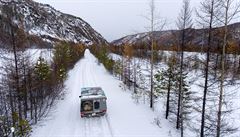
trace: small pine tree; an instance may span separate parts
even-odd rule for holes
[[[170,110],[170,105],[173,104],[175,104],[175,99],[171,99],[173,98],[177,97],[176,96],[175,92],[172,92],[177,90],[177,73],[176,69],[174,65],[175,60],[173,57],[169,60],[168,65],[168,69],[166,70],[158,71],[155,75],[155,85],[154,90],[155,88],[155,94],[156,96],[160,96],[165,97],[165,95],[167,99],[166,104],[166,113],[165,118],[168,119],[169,114]],[[172,109],[171,112],[175,110],[176,109]],[[171,106],[173,108],[175,107],[173,106]]]
[[[58,71],[57,70],[57,75],[60,80],[62,81],[66,79],[67,75],[67,71],[62,65]]]
[[[181,95],[182,93],[181,109],[180,107],[181,111],[180,113],[182,113],[180,119],[181,119],[180,121],[180,125],[181,127],[182,125],[183,129],[187,129],[186,128],[187,123],[191,120],[190,115],[192,111],[193,107],[192,108],[193,104],[192,105],[193,97],[193,93],[189,88],[189,82],[187,80],[187,76],[188,74],[184,72],[182,75],[182,91]],[[178,96],[179,94],[178,95],[179,90],[176,90]],[[180,81],[180,77],[178,77],[179,79]]]
[[[4,136],[4,137],[9,135],[11,132],[10,128],[11,126],[10,127],[9,122],[7,116],[0,116],[0,136]]]
[[[16,136],[23,136],[21,137],[29,136],[29,132],[30,133],[32,129],[28,121],[24,119],[20,119],[17,113],[14,113],[12,114],[14,118],[17,122],[14,128],[14,132]]]
[[[173,70],[170,68],[169,68],[166,70],[157,71],[157,72],[154,77],[155,77],[155,95],[158,96],[165,96],[167,94],[168,90],[171,90],[175,84],[176,80],[174,77],[175,77]]]
[[[115,62],[114,60],[110,58],[111,59],[107,58],[106,59],[104,63],[105,68],[111,73],[113,73],[113,70]]]
[[[58,81],[63,82],[67,76],[67,71],[70,66],[72,60],[71,59],[71,52],[70,48],[71,49],[69,44],[65,42],[60,43],[59,45],[55,46],[54,53],[54,59],[53,57],[54,65],[54,71],[56,76],[58,80]]]
[[[122,74],[122,64],[121,60],[117,60],[116,62],[115,60],[115,63],[113,67],[114,72],[117,77],[119,76],[119,78]]]
[[[46,61],[45,62],[44,58],[40,57],[39,58],[35,66],[35,74],[36,74],[38,79],[42,81],[48,80],[50,77],[50,72],[51,74],[50,69],[50,67]]]
[[[178,82],[180,78],[180,76],[177,69],[172,65],[170,64],[168,64],[169,66],[167,70],[158,71],[155,75],[155,95],[157,96],[166,97],[166,113],[165,118],[168,119],[169,115],[170,112],[176,115],[177,108],[178,92],[179,92],[178,87]],[[192,98],[193,92],[192,93],[189,89],[189,87],[187,79],[187,73],[183,73],[182,79],[183,79],[182,98],[182,106],[181,110],[182,116],[182,121],[185,121],[182,123],[182,126],[186,126],[184,125],[183,124],[184,123],[188,122],[190,120],[190,116],[189,115],[192,111],[192,104],[193,96]]]

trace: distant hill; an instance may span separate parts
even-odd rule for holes
[[[148,32],[144,32],[146,33],[140,33],[132,35],[129,35],[119,39],[112,41],[111,44],[112,45],[118,46],[127,44],[136,45],[149,45],[150,41],[150,36]],[[165,47],[166,49],[171,46],[176,45],[176,38],[180,33],[182,31],[176,30],[169,30],[167,31],[158,31],[154,32],[154,38],[156,42],[158,45],[159,46]],[[186,36],[193,41],[191,45],[195,47],[205,46],[207,42],[207,36],[206,38],[207,33],[207,29],[197,29],[189,28],[191,29],[187,29],[189,36]],[[236,44],[240,45],[240,23],[235,23],[228,26],[228,27],[230,31],[230,35],[229,36]],[[220,28],[214,28],[214,35],[217,34],[221,33],[223,27],[218,27]],[[218,39],[216,38],[214,38],[214,42],[216,42],[217,43]],[[213,45],[217,46],[217,44],[215,44]]]

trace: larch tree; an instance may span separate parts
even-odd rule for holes
[[[223,17],[218,19],[224,24],[224,35],[222,48],[221,61],[221,74],[220,83],[219,100],[218,106],[217,121],[217,130],[216,136],[219,137],[221,136],[221,129],[222,113],[222,109],[224,93],[225,72],[226,66],[225,67],[226,52],[226,48],[229,44],[229,33],[228,26],[237,14],[239,14],[240,10],[240,3],[237,3],[237,5],[235,0],[220,0],[221,6],[223,10]]]
[[[146,17],[148,18],[146,19],[150,21],[150,29],[149,34],[151,54],[150,63],[151,64],[150,69],[150,108],[154,108],[154,91],[154,80],[153,82],[154,74],[154,47],[158,46],[157,45],[155,38],[154,32],[158,30],[159,31],[163,30],[164,27],[166,23],[166,20],[162,20],[157,16],[156,9],[155,0],[151,0],[150,3],[150,17]]]
[[[124,82],[128,87],[130,89],[132,83],[130,82],[132,82],[131,79],[132,69],[132,65],[131,67],[132,63],[131,61],[133,54],[133,49],[132,45],[129,45],[128,44],[124,45],[124,47],[123,54],[125,59],[124,64]]]
[[[180,13],[178,19],[177,24],[178,28],[180,31],[180,33],[178,37],[179,44],[178,45],[179,49],[178,52],[180,52],[180,67],[179,74],[180,78],[179,83],[178,97],[178,101],[177,120],[177,129],[181,127],[181,136],[183,136],[183,120],[182,116],[183,110],[183,94],[184,96],[183,89],[183,79],[184,55],[184,47],[188,45],[186,44],[189,44],[189,36],[191,32],[191,31],[187,29],[191,29],[193,24],[192,25],[192,20],[191,16],[192,12],[190,5],[190,0],[183,0],[183,5]]]
[[[201,2],[201,7],[200,7],[198,12],[196,12],[197,14],[198,20],[199,18],[198,23],[202,26],[206,26],[207,31],[208,30],[207,34],[207,38],[206,49],[207,47],[206,53],[206,57],[204,75],[204,84],[203,97],[202,108],[201,112],[202,112],[201,120],[200,137],[204,137],[205,136],[204,132],[205,124],[205,118],[206,104],[207,96],[209,85],[209,70],[210,54],[210,50],[212,45],[213,47],[213,29],[216,23],[216,17],[219,12],[219,5],[220,5],[218,0],[203,0],[203,2]]]
[[[150,34],[151,44],[151,63],[150,78],[150,108],[153,108],[153,85],[154,87],[153,82],[153,61],[154,57],[153,53],[154,47],[154,28],[155,14],[154,16],[155,12],[155,2],[156,1],[152,0],[150,5],[151,15],[151,30]]]
[[[172,112],[175,110],[169,108],[178,108],[174,105],[176,104],[171,102],[173,102],[173,100],[176,100],[175,95],[176,94],[174,94],[177,88],[177,83],[176,74],[177,76],[176,67],[176,56],[174,55],[172,55],[168,61],[167,64],[168,67],[167,70],[158,71],[157,74],[155,74],[156,83],[155,88],[156,91],[159,96],[161,95],[166,96],[166,105],[165,118],[168,119],[170,111]]]

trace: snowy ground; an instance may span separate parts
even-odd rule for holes
[[[46,61],[50,62],[52,60],[53,54],[51,49],[29,49],[24,52],[25,55],[30,57],[30,62],[34,64],[35,62],[36,64],[36,62],[40,56],[44,58]],[[9,59],[13,58],[13,54],[9,53],[8,53],[5,51],[0,50],[0,66],[2,66],[3,65],[5,61],[10,61],[5,59],[9,58],[7,59]]]
[[[240,92],[239,93],[240,85],[238,84],[234,85],[230,85],[225,87],[224,89],[227,94],[231,93],[232,95],[224,99],[225,101],[229,103],[228,108],[230,110],[232,109],[233,111],[231,115],[228,115],[228,120],[226,120],[236,128],[239,128],[235,133],[231,135],[226,135],[229,137],[240,137]],[[194,102],[193,106],[201,108],[202,102],[201,98],[202,98],[203,93],[203,89],[198,86],[200,85],[204,85],[204,79],[201,71],[196,70],[198,71],[192,70],[194,71],[189,71],[188,77],[188,81],[191,83],[189,91],[190,90],[195,93],[194,97],[199,99]],[[138,80],[139,74],[137,74],[137,84],[145,88],[145,92],[150,90],[150,79],[149,81],[150,75],[150,65],[149,60],[140,58],[135,58],[133,59],[131,61],[131,65],[133,65],[133,60],[135,59],[135,62],[140,64],[141,72],[144,76],[146,81],[145,83],[139,83],[140,81]],[[191,126],[188,125],[188,127],[184,132],[185,136],[189,136],[190,137],[199,135],[193,130],[193,126],[196,129],[200,129],[200,123],[201,117],[200,113],[193,110],[190,119],[189,123]],[[164,103],[166,102],[165,98],[159,98],[155,103],[155,113],[159,116],[157,116],[161,121],[165,120],[164,117],[165,107],[166,107]],[[185,57],[186,61],[191,60],[187,63],[192,65],[195,61],[195,57],[199,60],[204,60],[205,58],[205,54],[198,53],[194,52],[185,52]],[[154,66],[154,74],[158,70],[164,69],[168,68],[164,62],[159,62],[158,64]],[[110,57],[114,60],[122,60],[122,57],[120,55],[114,54],[113,53],[108,56]],[[211,90],[217,92],[218,92],[219,87],[217,86],[220,84],[215,83],[215,84],[211,86]],[[169,58],[171,54],[171,52],[167,51],[163,51],[162,53],[163,57]],[[211,105],[214,103],[215,105],[214,109],[218,109],[216,104],[218,103],[218,102],[206,102]],[[229,55],[230,57],[234,57],[234,55]],[[240,83],[240,81],[236,81],[236,83]],[[208,94],[208,98],[212,98],[209,96]],[[215,99],[218,96],[214,96]],[[204,69],[204,66],[200,66],[203,67]],[[173,124],[175,123],[174,121]]]
[[[158,126],[154,123],[154,119],[156,115],[153,111],[149,109],[145,106],[135,104],[129,92],[124,92],[121,87],[119,87],[120,82],[107,72],[102,65],[98,65],[96,58],[87,50],[86,50],[84,59],[80,60],[75,66],[74,69],[69,72],[69,76],[66,82],[66,93],[64,100],[60,100],[55,107],[49,116],[41,121],[40,123],[33,128],[33,132],[30,136],[37,137],[46,137],[53,136],[57,137],[62,136],[67,137],[65,136],[94,137],[174,137],[179,136],[179,132],[174,129],[174,125],[165,120],[161,121],[160,126]],[[89,118],[80,118],[80,100],[79,102],[80,89],[83,87],[88,87],[90,86],[98,86],[102,87],[108,97],[107,101],[108,109],[107,115],[103,117]]]
[[[26,52],[27,54],[31,56],[31,58],[32,62],[36,63],[36,62],[40,56],[46,60],[46,61],[50,63],[51,62],[53,57],[53,53],[52,49],[28,49]]]
[[[24,53],[26,57],[30,57],[30,59],[29,60],[32,65],[35,65],[37,61],[40,56],[43,58],[50,64],[50,63],[52,60],[53,54],[51,49],[29,49],[24,52]],[[1,67],[2,67],[6,64],[8,64],[10,60],[12,60],[12,62],[14,57],[12,53],[8,53],[5,51],[1,49],[0,48],[0,68],[2,69]],[[3,70],[0,70],[0,78],[1,78],[3,71]]]

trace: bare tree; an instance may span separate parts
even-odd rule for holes
[[[68,45],[64,45],[64,49],[60,47],[60,51],[55,54],[54,62],[51,64],[45,61],[36,64],[29,58],[33,55],[28,55],[26,48],[29,43],[28,34],[24,30],[24,23],[22,19],[22,15],[18,14],[16,5],[13,0],[8,2],[3,6],[1,7],[0,24],[1,31],[5,32],[6,37],[3,42],[4,46],[4,55],[1,56],[5,62],[0,66],[1,70],[0,88],[0,136],[2,136],[2,132],[6,132],[5,136],[24,136],[28,136],[29,132],[31,131],[30,124],[37,123],[38,120],[48,112],[57,96],[59,96],[62,89],[63,82],[66,77],[58,78],[62,76],[62,68],[54,68],[56,65],[63,66],[66,71],[73,67],[74,63],[82,57],[85,46],[77,45],[72,46]],[[11,128],[15,127],[15,132],[11,134]],[[66,56],[67,50],[69,54]],[[3,100],[5,104],[1,104]],[[46,77],[41,75],[46,74]],[[2,124],[2,117],[4,122]],[[67,75],[67,72],[63,73]],[[4,113],[2,110],[3,107]]]
[[[155,12],[155,2],[156,1],[152,0],[150,5],[151,13],[151,37],[150,35],[151,41],[151,65],[150,80],[150,85],[151,83],[150,87],[151,85],[150,90],[150,108],[153,108],[153,60],[154,56],[153,58],[154,43],[154,33],[153,35],[154,31],[154,27],[155,15],[154,16]]]
[[[156,84],[155,85],[155,89],[158,94],[166,94],[166,109],[165,118],[168,119],[169,115],[170,112],[174,113],[174,115],[177,115],[177,111],[175,114],[175,111],[177,108],[177,103],[175,103],[177,99],[176,97],[177,97],[175,93],[176,93],[178,85],[177,76],[178,75],[176,62],[177,58],[177,55],[173,51],[171,55],[169,58],[167,63],[166,61],[168,68],[167,70],[158,71],[156,75],[155,73]]]
[[[123,67],[124,76],[124,80],[123,82],[128,86],[129,90],[132,85],[132,81],[131,79],[132,73],[132,60],[131,62],[133,54],[133,49],[132,45],[126,45],[128,44],[124,45],[123,56],[124,60],[123,64],[124,62],[124,69]]]
[[[201,2],[201,6],[199,10],[199,12],[196,12],[198,17],[200,21],[198,21],[201,25],[202,26],[206,26],[207,30],[208,28],[207,37],[207,42],[206,46],[207,50],[206,56],[204,78],[205,76],[204,87],[203,96],[202,109],[201,128],[200,136],[203,137],[204,137],[205,118],[205,114],[206,104],[207,94],[209,85],[208,80],[209,82],[209,71],[210,53],[210,49],[213,43],[213,29],[216,22],[216,17],[219,11],[219,1],[217,0],[203,0],[205,1]]]
[[[4,20],[8,23],[7,28],[6,30],[10,37],[9,39],[11,47],[9,50],[9,51],[13,53],[14,71],[13,87],[16,92],[16,93],[18,100],[18,104],[17,102],[18,107],[18,111],[19,119],[20,121],[22,118],[22,109],[21,96],[20,81],[19,68],[20,60],[20,55],[19,53],[24,50],[24,48],[25,36],[23,32],[19,27],[18,29],[18,24],[15,23],[15,20],[21,20],[21,17],[17,15],[16,14],[16,8],[14,4],[12,3],[13,1],[7,4],[9,4],[2,9]],[[16,112],[15,111],[13,103],[14,100],[12,98],[13,94],[11,90],[10,93],[10,100],[13,101],[9,103],[11,103],[12,112],[11,110],[12,115]],[[13,125],[14,128],[16,122],[17,122],[15,117],[14,119],[14,116],[12,116]],[[24,37],[19,37],[19,36],[23,36]]]
[[[184,46],[189,43],[188,40],[188,38],[190,31],[189,31],[186,29],[192,28],[192,22],[191,15],[192,11],[190,7],[190,0],[183,0],[183,6],[179,15],[177,23],[178,29],[181,31],[179,36],[180,38],[179,42],[180,48],[180,71],[179,73],[180,77],[178,95],[178,103],[177,120],[177,130],[180,126],[181,128],[181,136],[183,136],[183,120],[182,116],[183,102],[182,103],[183,97],[183,90],[182,92],[183,86],[183,69],[184,61],[183,63],[184,57]]]
[[[154,48],[156,45],[157,44],[155,40],[155,34],[154,36],[155,31],[159,31],[163,30],[164,26],[165,26],[166,20],[161,20],[158,16],[157,18],[156,11],[155,0],[151,0],[150,5],[150,18],[146,18],[150,21],[150,30],[149,34],[151,49],[151,54],[150,65],[151,63],[150,72],[150,108],[153,108],[154,102],[154,94],[153,96],[154,84],[153,80],[154,74],[153,74],[154,72]]]
[[[226,47],[228,44],[228,36],[229,32],[228,30],[228,26],[232,20],[240,11],[239,12],[240,6],[239,2],[236,7],[235,4],[235,0],[220,0],[221,4],[222,7],[224,11],[223,20],[221,18],[220,20],[224,25],[224,38],[222,47],[221,70],[220,87],[218,110],[217,123],[217,137],[220,137],[221,133],[221,126],[222,106],[224,94],[224,90],[225,74],[225,61]]]

